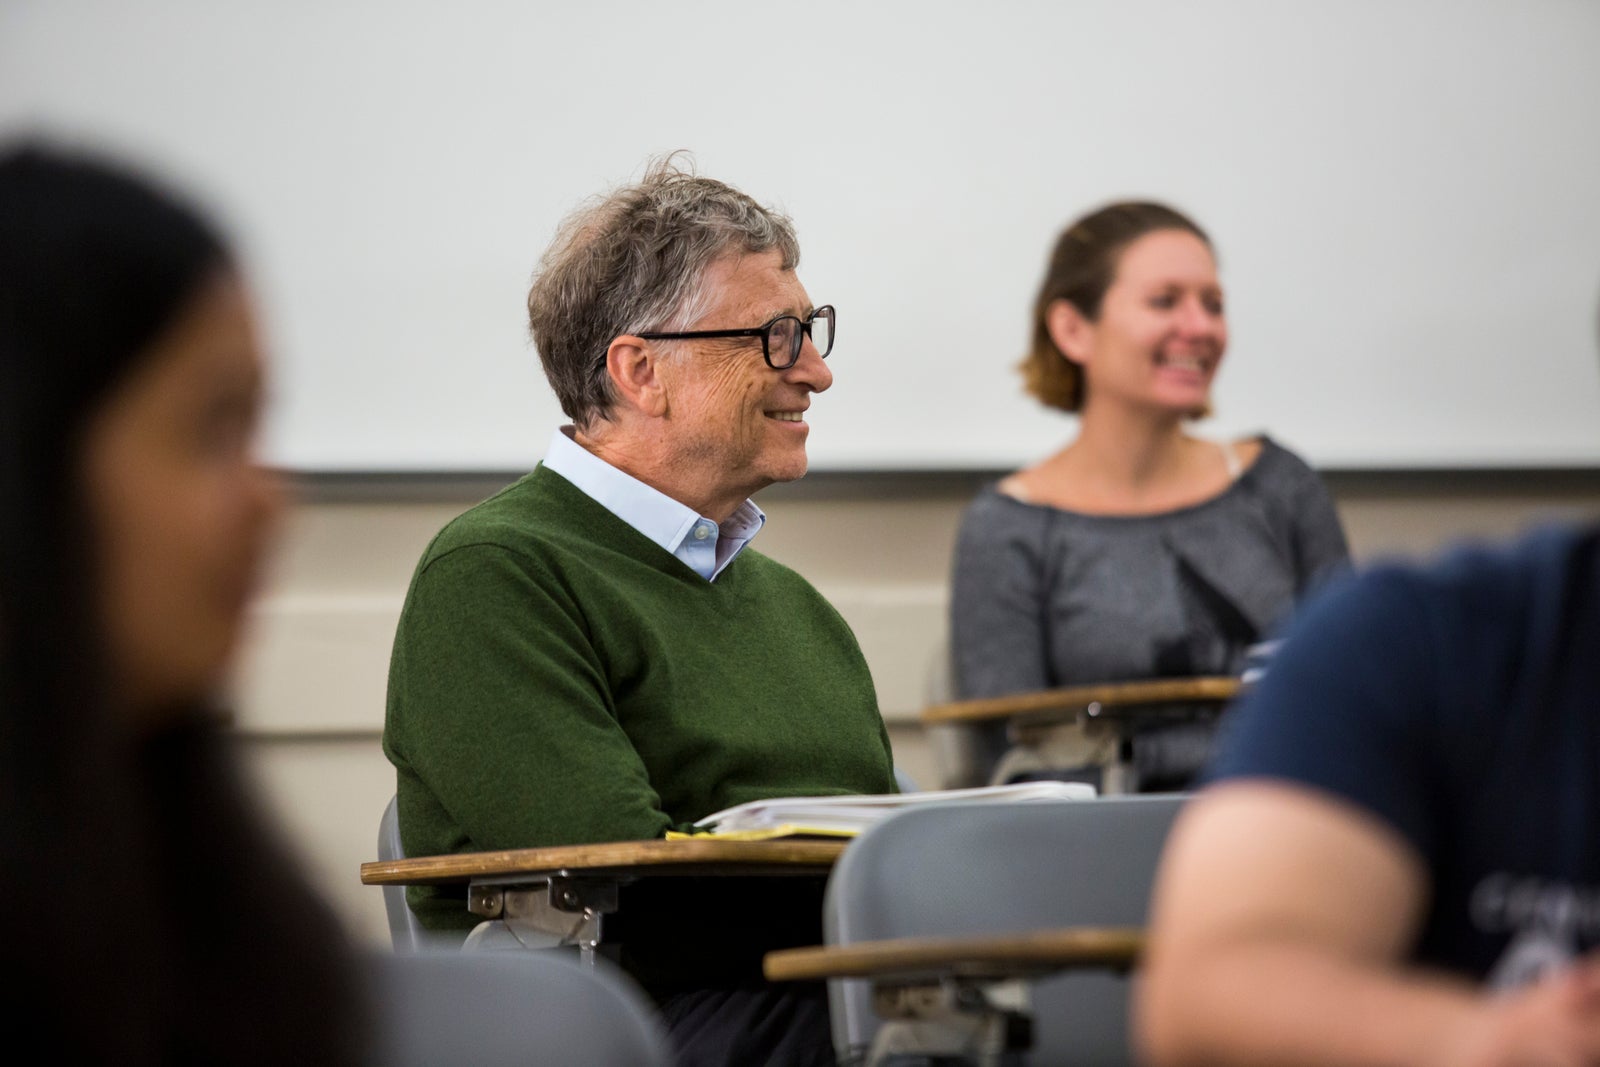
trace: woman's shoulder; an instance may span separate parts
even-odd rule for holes
[[[1035,509],[1016,485],[1016,474],[983,483],[966,506],[964,514],[966,519],[980,518],[985,519],[1004,516],[1013,518],[1023,516]]]
[[[1264,432],[1253,436],[1239,439],[1235,447],[1242,447],[1251,442],[1256,444],[1258,451],[1256,459],[1247,465],[1246,474],[1264,483],[1288,484],[1312,480],[1320,482],[1320,477],[1305,459]]]
[[[965,508],[960,521],[961,536],[964,541],[982,540],[1013,535],[1021,531],[1032,530],[1043,525],[1046,520],[1046,509],[1033,504],[1017,494],[1011,482],[1015,475],[984,483]]]

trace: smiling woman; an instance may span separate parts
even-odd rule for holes
[[[1021,366],[1029,391],[1045,405],[1079,414],[1079,434],[1064,449],[984,490],[965,516],[956,550],[951,624],[956,685],[962,698],[985,697],[1068,685],[1240,672],[1245,655],[1316,578],[1348,554],[1331,500],[1306,464],[1263,434],[1225,443],[1192,436],[1185,423],[1209,413],[1210,392],[1229,340],[1223,294],[1211,241],[1195,222],[1163,204],[1127,201],[1101,208],[1068,227],[1058,240],[1035,305],[1033,347]],[[1212,734],[1209,723],[1155,729],[1132,739],[1134,775],[1143,790],[1183,788],[1204,758]],[[1077,736],[1063,748],[1065,763],[1099,764],[1122,756]]]
[[[101,1063],[342,1063],[357,1058],[356,986],[334,920],[298,879],[246,796],[212,697],[224,681],[277,499],[275,484],[254,464],[254,432],[261,401],[261,358],[248,301],[225,248],[206,223],[167,195],[103,162],[33,146],[0,147],[0,901],[0,963],[11,982],[8,1010],[50,1041],[54,1060]]]

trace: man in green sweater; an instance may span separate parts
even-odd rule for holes
[[[830,385],[834,311],[813,305],[794,272],[800,254],[790,221],[723,183],[682,172],[668,162],[569,218],[541,262],[528,298],[530,325],[547,376],[572,424],[556,432],[543,463],[525,478],[451,522],[427,548],[410,586],[392,656],[384,748],[397,770],[401,836],[408,855],[654,838],[734,803],[775,796],[894,791],[891,755],[868,670],[852,633],[834,609],[800,575],[746,547],[766,519],[749,495],[806,472],[806,409]],[[820,989],[771,989],[714,968],[664,975],[657,961],[636,969],[656,993],[686,1063],[825,1063],[829,1057],[826,1012]],[[430,929],[465,929],[473,923],[461,896],[418,886],[410,903]],[[782,911],[793,894],[752,902],[751,911]],[[729,921],[726,901],[717,914],[679,919]]]

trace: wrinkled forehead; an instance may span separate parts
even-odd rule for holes
[[[794,270],[784,268],[782,253],[775,249],[758,253],[735,251],[719,256],[708,268],[702,280],[709,296],[707,317],[736,320],[735,325],[759,325],[785,313],[803,317],[813,309],[809,296]]]

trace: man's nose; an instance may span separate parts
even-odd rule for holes
[[[785,380],[807,386],[814,392],[822,392],[829,388],[834,380],[831,370],[807,333],[804,340],[799,356],[794,364],[783,372]]]

